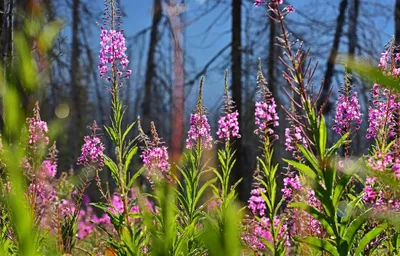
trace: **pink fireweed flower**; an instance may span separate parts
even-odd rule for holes
[[[290,128],[286,128],[285,131],[285,147],[286,151],[294,151],[296,150],[296,146],[294,146],[298,143],[304,145],[302,146],[306,146],[308,145],[306,137],[303,134],[302,128],[298,126],[293,126]]]
[[[40,120],[40,117],[33,117],[35,118],[30,118],[28,119],[29,129],[28,128],[29,136],[28,142],[32,147],[36,147],[33,145],[40,143],[44,143],[46,146],[49,142],[49,138],[46,135],[48,132],[47,122]]]
[[[332,127],[333,130],[340,135],[342,135],[351,130],[353,122],[355,125],[354,130],[358,130],[362,121],[361,116],[361,108],[357,96],[357,92],[354,92],[352,96],[348,97],[345,95],[340,95],[337,102],[336,112],[334,122],[336,123]]]
[[[244,242],[251,248],[256,251],[263,250],[267,247],[265,245],[266,241],[273,244],[273,236],[271,232],[271,224],[269,218],[263,216],[260,220],[252,219],[249,222],[247,226],[247,231],[243,238]],[[280,226],[277,238],[279,240],[283,240],[286,247],[290,247],[291,246],[290,242],[290,238],[288,232],[288,227],[286,223],[282,223],[279,217],[275,216],[274,219],[273,224],[276,230]]]
[[[369,185],[364,188],[364,190],[365,194],[364,194],[363,198],[366,202],[370,202],[374,201],[377,195],[374,189]]]
[[[104,166],[104,161],[103,154],[105,149],[103,144],[100,139],[94,135],[92,136],[85,136],[84,139],[85,142],[81,150],[81,155],[78,159],[78,165],[82,165],[86,166],[91,165],[96,165],[100,167]]]
[[[255,131],[254,133],[257,134],[261,133],[268,134],[274,134],[274,130],[270,126],[275,127],[279,125],[278,119],[279,121],[279,119],[278,115],[276,111],[276,105],[274,100],[271,96],[266,99],[266,101],[260,102],[256,102],[255,107],[255,123],[258,127]]]
[[[400,179],[400,158],[396,158],[395,162],[392,167],[392,171],[393,170],[395,175],[397,179]]]
[[[263,3],[262,0],[255,0],[254,6],[258,7],[259,6]]]
[[[285,7],[283,11],[287,11],[287,13],[291,13],[295,12],[295,8],[291,5],[287,5],[289,6]]]
[[[264,198],[262,197],[262,193],[266,193],[266,190],[263,188],[258,188],[251,190],[251,196],[249,200],[248,201],[248,208],[252,211],[253,215],[257,216],[261,216],[261,217],[265,215],[265,211],[266,207]]]
[[[190,128],[188,132],[188,137],[186,141],[186,148],[191,149],[193,149],[199,142],[202,147],[209,149],[213,148],[212,147],[212,144],[211,129],[207,119],[207,116],[203,114],[201,115],[197,113],[193,113],[190,117]]]
[[[308,219],[309,229],[312,233],[317,234],[321,234],[323,231],[323,229],[320,223],[320,222],[310,215],[306,214],[309,216]],[[322,209],[322,205],[318,198],[315,195],[314,189],[313,191],[311,188],[308,192],[308,204],[315,207],[315,208],[320,210]]]
[[[163,173],[167,173],[170,169],[170,165],[168,161],[168,156],[167,147],[163,146],[160,146],[156,147],[149,147],[148,149],[144,150],[140,157],[142,158],[143,164],[149,171],[148,175],[148,179],[152,182],[152,178],[155,177],[158,179],[162,179],[164,177]]]
[[[162,180],[160,179],[166,178],[170,181],[170,172],[169,174],[170,165],[168,161],[169,158],[166,146],[163,146],[164,142],[162,140],[158,135],[154,122],[151,122],[151,132],[153,137],[152,141],[146,136],[139,125],[139,130],[143,140],[146,144],[146,147],[144,147],[143,152],[140,156],[143,162],[144,167],[146,167],[147,171],[147,178],[153,186],[154,180],[152,179]]]
[[[382,90],[378,84],[374,84],[371,94],[373,98],[372,102],[374,106],[369,108],[369,118],[368,116],[369,125],[366,136],[368,139],[373,138],[387,134],[389,137],[394,135],[394,128],[396,124],[395,119],[395,113],[398,108],[396,101],[397,97],[388,90]]]
[[[380,61],[378,66],[383,69],[386,69],[387,63],[389,59],[389,56],[388,51],[384,51],[386,52],[381,53],[381,56]]]
[[[118,77],[128,78],[132,72],[130,70],[126,70],[129,62],[126,53],[126,49],[125,40],[124,36],[121,31],[112,30],[108,30],[101,28],[100,42],[101,46],[100,55],[100,63],[98,69],[100,73],[100,77],[110,81],[112,80],[111,76],[107,75],[108,73],[113,71],[112,68],[114,64],[116,66],[116,70]]]
[[[299,176],[297,175],[293,177],[288,177],[284,178],[284,188],[281,190],[283,194],[283,198],[284,197],[288,199],[292,198],[293,194],[293,191],[299,191],[303,188],[302,187]]]
[[[387,168],[392,165],[393,158],[392,157],[390,154],[385,154],[381,152],[377,151],[374,155],[368,157],[368,165],[375,171],[383,171]]]
[[[43,178],[54,178],[56,174],[57,170],[57,165],[56,163],[49,160],[44,160],[40,169],[40,176]]]
[[[238,111],[234,111],[234,112],[221,116],[218,122],[218,129],[217,134],[220,140],[221,139],[225,139],[226,141],[230,141],[231,138],[240,138],[239,129],[238,117],[239,115]]]

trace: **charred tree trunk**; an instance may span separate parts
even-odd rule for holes
[[[178,162],[182,152],[182,142],[184,134],[184,79],[183,56],[182,39],[181,32],[182,26],[181,28],[180,14],[177,10],[177,6],[174,0],[170,4],[169,15],[171,22],[173,39],[174,55],[174,71],[175,85],[172,92],[173,98],[172,120],[171,121],[172,126],[171,149],[171,160],[174,162]]]
[[[242,40],[241,16],[242,6],[242,0],[232,0],[232,29],[231,52],[232,88],[232,99],[236,104],[239,115],[238,122],[239,120],[240,131],[243,131],[243,126],[242,122],[243,118],[242,103]],[[234,181],[236,181],[243,177],[243,181],[239,184],[239,198],[243,201],[245,201],[247,196],[248,190],[247,185],[250,183],[246,174],[251,172],[245,172],[243,167],[245,152],[243,148],[242,140],[240,139],[235,142],[234,146],[236,151],[236,163],[234,167],[233,173],[233,177]]]
[[[400,0],[396,0],[395,11],[395,41],[396,45],[399,45],[400,43]]]
[[[337,23],[335,32],[333,40],[333,44],[331,50],[326,66],[326,70],[324,78],[324,83],[323,85],[321,97],[318,102],[319,109],[324,103],[326,100],[326,104],[323,110],[324,113],[326,114],[330,112],[332,107],[332,103],[327,99],[331,90],[332,78],[334,74],[334,68],[342,34],[345,21],[345,15],[348,4],[348,0],[342,0],[339,6],[339,13],[337,19]]]
[[[349,9],[349,26],[348,39],[349,43],[348,48],[348,54],[351,59],[354,59],[356,55],[356,51],[358,42],[357,32],[358,20],[360,5],[360,0],[352,0],[352,5]],[[355,137],[354,139],[356,143],[353,143],[354,147],[353,151],[354,150],[356,153],[361,153],[363,148],[365,148],[364,146],[364,142],[365,140],[363,138],[364,134],[360,132],[358,132]],[[352,76],[352,72],[350,68],[348,69],[349,75],[350,73],[349,80],[350,84],[353,84],[354,79]],[[363,103],[366,104],[367,102]]]
[[[157,45],[159,38],[159,34],[158,27],[162,17],[161,0],[154,0],[153,11],[153,17],[150,36],[149,47],[147,61],[147,65],[145,81],[145,88],[143,106],[143,121],[142,125],[143,131],[148,135],[150,131],[150,122],[152,118],[151,114],[152,96],[153,78],[155,75],[156,70],[155,59],[155,53]]]
[[[71,47],[72,51],[71,55],[70,80],[70,89],[71,97],[70,95],[72,101],[70,105],[71,109],[70,135],[71,149],[70,156],[73,163],[77,155],[76,154],[78,151],[78,145],[83,121],[82,118],[82,105],[80,100],[81,96],[81,92],[79,82],[79,59],[80,55],[79,32],[79,22],[80,18],[79,16],[80,0],[73,0],[72,7],[72,40]]]

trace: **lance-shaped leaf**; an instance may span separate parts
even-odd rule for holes
[[[367,233],[359,242],[359,244],[354,255],[359,256],[357,255],[362,255],[363,251],[364,253],[364,248],[374,239],[380,234],[387,228],[387,225],[383,225],[376,227]]]
[[[336,247],[326,240],[324,240],[314,237],[306,237],[304,238],[295,238],[295,240],[299,241],[299,242],[307,244],[316,249],[325,251],[329,253],[333,256],[340,256]]]

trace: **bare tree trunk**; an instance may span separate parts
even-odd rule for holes
[[[334,68],[338,50],[339,47],[345,20],[345,15],[348,3],[348,0],[342,0],[339,6],[339,13],[337,18],[337,22],[336,29],[333,40],[333,44],[331,50],[326,66],[326,70],[324,78],[324,82],[321,97],[318,102],[318,107],[322,106],[329,94],[331,89],[332,78],[334,73]],[[328,101],[323,111],[325,114],[329,113],[332,107],[332,103]]]
[[[358,20],[360,5],[360,0],[352,0],[352,4],[350,8],[349,9],[349,26],[348,39],[349,43],[348,48],[348,53],[350,58],[354,59],[356,55],[356,51],[358,42],[357,32]],[[355,135],[354,141],[357,143],[353,143],[354,147],[353,151],[358,153],[362,151],[363,148],[365,148],[364,145],[365,140],[362,137],[366,135],[360,131]],[[350,75],[349,80],[350,84],[352,84],[354,80],[351,69],[347,69]],[[364,102],[365,105],[368,102]],[[362,92],[361,89],[360,92]]]
[[[182,142],[184,134],[184,78],[183,55],[181,32],[182,26],[181,28],[180,14],[177,10],[176,0],[171,0],[170,3],[169,15],[172,27],[174,54],[174,71],[175,85],[172,92],[173,98],[172,120],[171,121],[172,126],[171,149],[171,160],[174,162],[178,162],[182,152]]]
[[[239,115],[238,119],[240,127],[240,131],[243,131],[242,117],[243,113],[242,108],[242,37],[241,18],[242,4],[242,0],[232,0],[232,33],[231,50],[232,90],[232,99],[236,104]],[[234,181],[236,181],[243,177],[243,180],[239,186],[239,198],[244,201],[246,199],[248,191],[247,185],[250,183],[248,179],[251,172],[244,172],[243,164],[245,155],[245,151],[243,149],[242,140],[238,139],[234,144],[236,152],[236,163],[234,167],[233,173],[233,177]]]
[[[400,43],[400,0],[396,0],[395,9],[395,41],[396,45],[399,45]]]
[[[80,54],[79,35],[79,26],[80,18],[79,16],[80,0],[73,0],[72,7],[72,41],[71,46],[72,50],[71,57],[70,77],[71,81],[70,84],[71,88],[70,89],[71,97],[72,101],[70,106],[71,108],[70,136],[70,141],[71,151],[70,153],[71,161],[75,160],[76,153],[78,152],[78,146],[82,124],[82,105],[80,101],[80,95],[81,91],[79,87],[79,58]]]
[[[151,106],[154,101],[152,101],[152,92],[153,78],[155,75],[156,70],[155,59],[155,53],[157,45],[159,38],[159,34],[158,27],[162,17],[162,13],[161,0],[154,0],[153,11],[153,17],[150,36],[147,64],[145,83],[145,88],[143,106],[143,116],[142,121],[143,119],[142,127],[145,133],[149,135],[150,129],[150,122],[152,117],[151,114]]]

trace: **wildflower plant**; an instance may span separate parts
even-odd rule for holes
[[[235,106],[229,94],[228,81],[228,71],[225,72],[224,99],[223,112],[219,119],[217,135],[223,144],[223,148],[218,150],[218,158],[220,166],[220,172],[216,169],[213,170],[218,179],[219,185],[213,187],[214,193],[218,204],[222,204],[224,208],[228,204],[234,201],[237,195],[235,190],[237,186],[241,181],[241,179],[231,186],[230,183],[231,172],[236,162],[235,157],[235,152],[232,147],[232,146],[236,139],[240,139],[241,137],[239,130],[238,116],[239,114],[237,110],[235,110]]]

